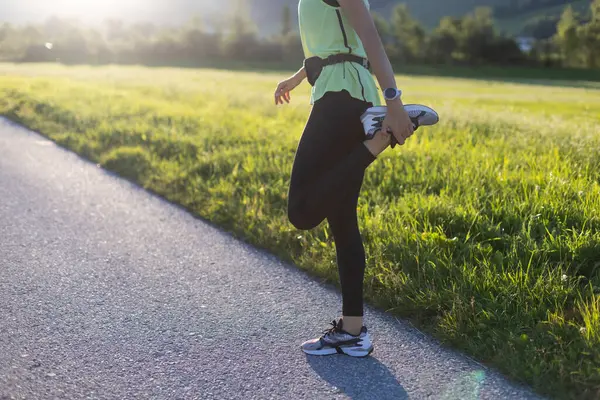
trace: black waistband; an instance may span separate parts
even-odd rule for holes
[[[311,57],[304,60],[304,65],[308,81],[313,86],[319,77],[324,67],[329,65],[338,64],[344,62],[352,62],[357,63],[370,70],[370,64],[367,59],[359,56],[347,53],[337,53],[329,56],[323,59],[316,56]]]
[[[323,66],[331,65],[340,63],[345,62],[354,62],[360,64],[367,69],[370,69],[370,65],[369,61],[365,58],[353,54],[343,53],[335,54],[329,56],[323,60]]]

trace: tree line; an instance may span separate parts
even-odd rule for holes
[[[496,17],[501,18],[510,17],[552,6],[567,5],[574,0],[506,0],[504,4],[494,6],[493,10]]]
[[[289,6],[283,9],[279,34],[263,37],[252,18],[245,2],[238,2],[229,15],[218,15],[207,18],[195,17],[179,27],[165,27],[150,23],[127,24],[118,20],[108,20],[101,26],[91,27],[74,20],[52,17],[42,23],[17,26],[6,23],[0,26],[0,59],[27,62],[40,62],[57,61],[68,63],[104,64],[113,63],[129,64],[198,65],[219,61],[298,63],[302,60],[302,48]],[[524,49],[516,39],[502,34],[494,27],[493,8],[481,7],[462,17],[443,17],[435,29],[428,31],[412,17],[406,5],[397,5],[387,20],[374,12],[375,23],[393,63],[480,65],[536,65],[593,68],[600,66],[600,0],[594,0],[590,7],[589,17],[585,19],[575,13],[571,7],[567,7],[559,20],[555,21],[554,32],[551,36],[537,41]],[[526,1],[515,1],[514,4],[530,4]]]
[[[405,4],[396,6],[388,20],[375,14],[375,22],[389,53],[394,60],[402,62],[475,65],[535,65],[592,68],[600,68],[600,0],[594,0],[590,5],[589,13],[587,18],[577,14],[570,5],[566,7],[561,17],[553,22],[553,33],[541,38],[532,35],[535,40],[522,42],[516,38],[501,34],[494,25],[493,8],[481,7],[462,17],[444,17],[433,31],[427,32],[410,14]]]

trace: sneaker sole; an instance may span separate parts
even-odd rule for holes
[[[435,117],[434,121],[424,124],[421,123],[417,126],[429,126],[437,124],[439,121],[439,115],[436,111],[429,107],[424,105],[418,104],[405,104],[404,107],[407,112],[409,112],[414,109],[417,108],[422,111]],[[387,112],[387,106],[376,106],[368,109],[361,117],[361,121],[364,125],[364,120],[369,117],[369,114],[378,114]],[[413,118],[410,119],[414,122]]]
[[[420,123],[419,126],[431,126],[437,124],[439,121],[439,115],[436,111],[429,107],[424,105],[418,104],[405,104],[405,110],[410,113],[413,109],[421,110],[422,113],[421,116],[427,115],[435,117],[433,121],[427,121],[427,123]]]
[[[335,348],[327,348],[319,350],[306,350],[302,349],[306,354],[318,356],[322,356],[338,354],[344,354],[352,357],[356,357],[360,358],[369,356],[373,352],[374,348],[372,345],[369,349],[354,349],[349,347],[345,347],[339,348],[341,353]]]

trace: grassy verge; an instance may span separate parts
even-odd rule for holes
[[[436,65],[396,64],[393,69],[399,73],[413,76],[436,77],[449,77],[498,81],[510,83],[534,83],[555,86],[564,86],[600,88],[600,69],[562,68],[557,67],[549,68],[526,66],[471,66],[449,65]],[[277,72],[287,74],[294,72],[302,65],[302,58],[280,62],[260,62],[207,60],[203,62],[178,61],[170,59],[161,64],[148,64],[142,66],[154,68],[215,69],[233,71],[262,72]],[[31,68],[32,64],[22,64]]]
[[[387,150],[368,172],[358,210],[368,258],[365,295],[374,304],[409,319],[438,338],[554,398],[597,399],[600,394],[600,214],[600,92],[594,89],[536,86],[455,79],[400,76],[408,100],[433,105],[443,117],[439,126],[421,131],[398,151]],[[315,275],[337,282],[333,241],[325,224],[307,233],[294,230],[286,219],[286,193],[295,147],[309,111],[306,85],[297,90],[290,106],[275,108],[270,101],[274,84],[283,76],[275,73],[109,67],[17,66],[0,64],[0,113],[45,134],[55,141],[218,224],[257,245],[267,248]]]

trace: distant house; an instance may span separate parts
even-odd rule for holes
[[[526,37],[523,36],[515,38],[515,42],[516,42],[520,50],[525,53],[529,53],[533,48],[536,40],[534,37]]]

